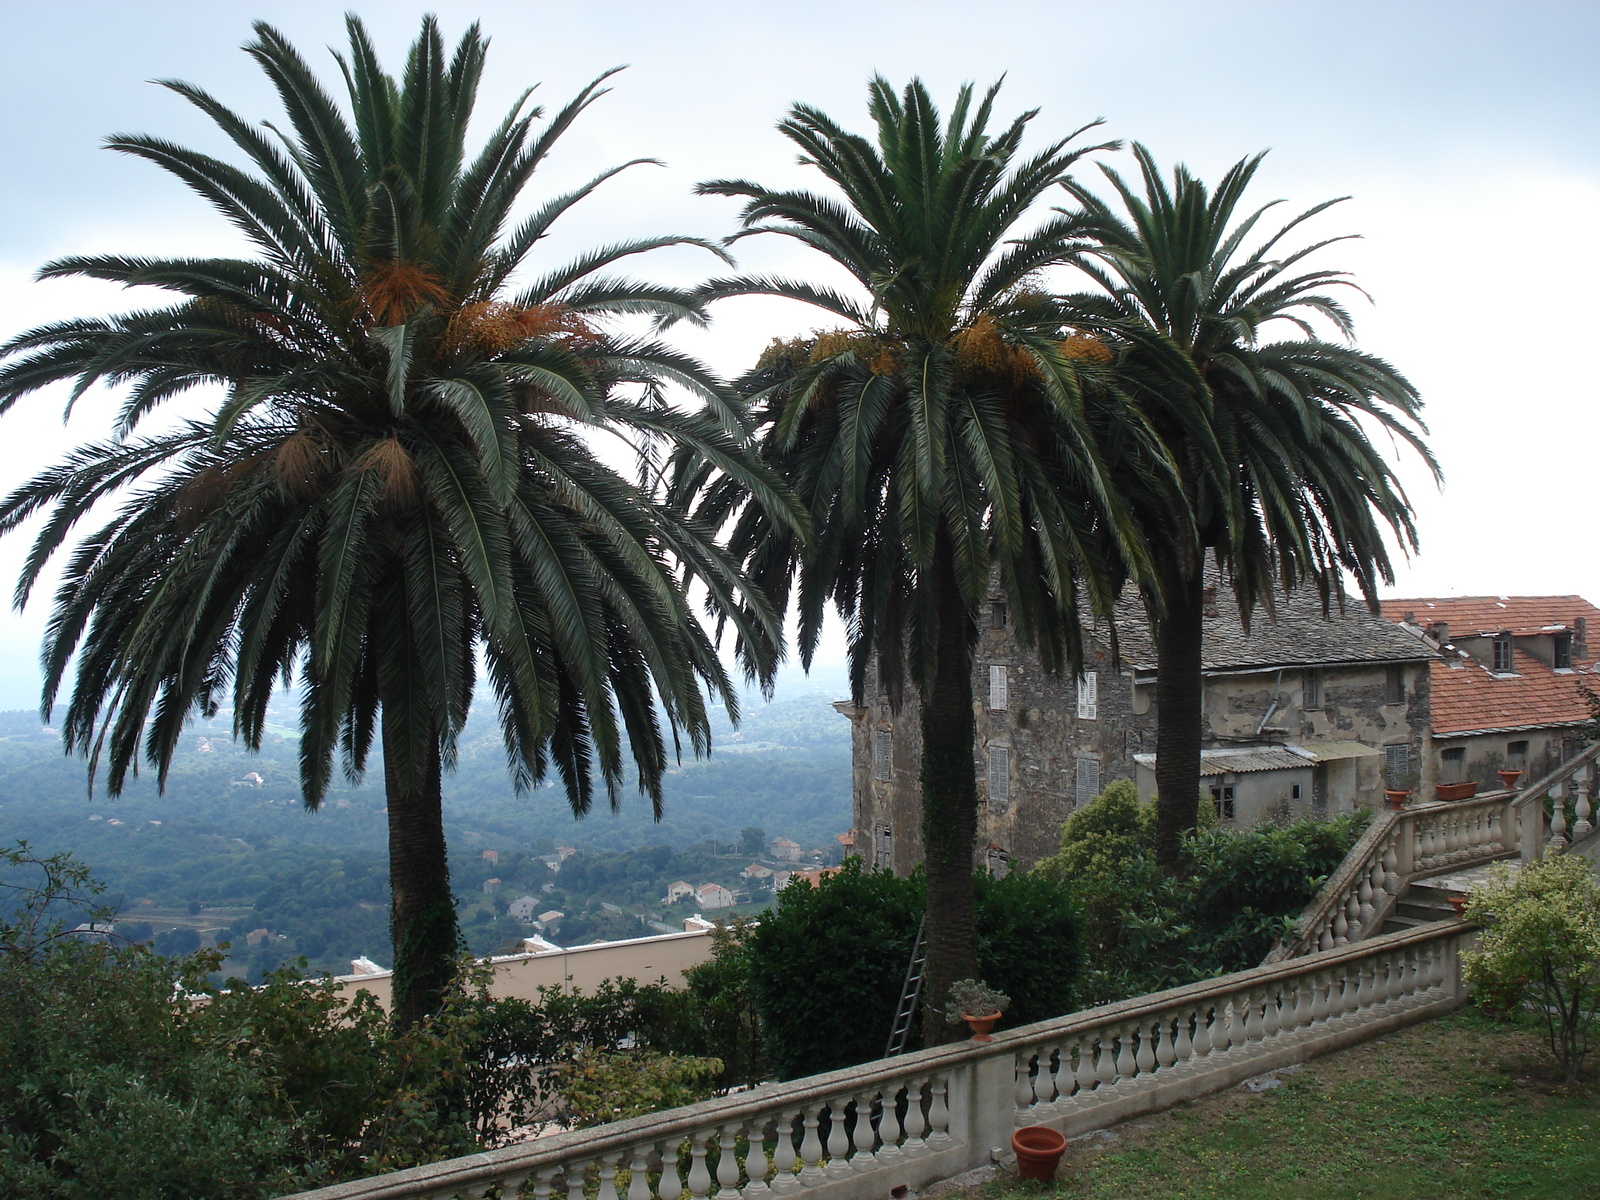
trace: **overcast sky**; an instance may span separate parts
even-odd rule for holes
[[[1594,65],[1600,7],[1590,3],[1003,3],[567,3],[368,5],[364,14],[390,64],[397,65],[423,11],[438,11],[452,39],[474,18],[493,39],[480,111],[495,120],[525,86],[553,108],[607,67],[631,64],[560,145],[530,193],[541,197],[624,160],[652,156],[667,165],[637,168],[588,201],[548,243],[548,263],[620,237],[675,231],[715,237],[731,231],[736,204],[691,196],[693,183],[720,175],[799,183],[805,176],[772,126],[799,99],[863,128],[865,80],[876,70],[898,84],[919,73],[943,100],[962,82],[1006,78],[999,113],[1039,108],[1036,141],[1104,116],[1106,136],[1147,142],[1162,162],[1185,161],[1211,181],[1240,156],[1270,147],[1255,195],[1302,207],[1338,195],[1353,198],[1319,220],[1318,233],[1361,233],[1326,260],[1352,270],[1375,302],[1356,306],[1361,346],[1389,358],[1419,385],[1447,482],[1442,494],[1407,464],[1425,545],[1394,589],[1399,595],[1578,592],[1600,601],[1600,558],[1593,551],[1597,407],[1595,278],[1600,278],[1600,90]],[[239,49],[256,17],[275,23],[330,77],[327,47],[343,41],[340,4],[0,2],[0,336],[61,316],[119,310],[132,298],[98,285],[30,282],[41,262],[70,252],[209,253],[237,248],[229,229],[182,186],[153,167],[99,148],[111,132],[148,132],[220,152],[203,118],[148,80],[172,76],[199,83],[250,118],[279,118],[263,78]],[[64,430],[59,396],[39,396],[0,420],[0,474],[9,487],[74,444],[105,433],[107,404],[87,404]],[[737,372],[770,337],[811,328],[813,315],[775,301],[727,303],[711,331],[676,336],[722,372]],[[36,702],[35,657],[47,596],[38,596],[24,614],[0,616],[0,708]],[[708,254],[677,249],[637,261],[638,276],[689,282],[714,267]],[[799,273],[815,268],[776,238],[740,245],[741,267]],[[0,542],[0,570],[8,587],[24,547]]]

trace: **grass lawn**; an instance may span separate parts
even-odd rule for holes
[[[1534,1026],[1494,1023],[1470,1009],[1278,1074],[1281,1085],[1254,1093],[1243,1086],[1070,1143],[1054,1185],[1047,1190],[1006,1177],[970,1191],[961,1200],[1023,1200],[1024,1195],[1118,1200],[1182,1200],[1219,1197],[1231,1200],[1466,1200],[1528,1197],[1537,1200],[1600,1200],[1600,1063],[1591,1062],[1580,1085],[1562,1083]]]

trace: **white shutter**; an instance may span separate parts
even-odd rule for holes
[[[1010,750],[1004,747],[994,746],[989,749],[988,770],[988,800],[991,805],[1009,803],[1009,780]]]
[[[1077,756],[1076,761],[1075,788],[1074,798],[1076,806],[1080,807],[1089,803],[1100,791],[1100,763],[1097,758],[1090,756]]]
[[[892,780],[892,731],[883,729],[873,730],[873,767],[875,780],[886,782]]]
[[[892,830],[890,826],[880,824],[875,831],[875,843],[874,866],[886,869],[892,869],[893,865],[892,856]]]
[[[990,665],[989,670],[989,709],[1003,712],[1008,706],[1008,690],[1007,667],[1003,665]]]
[[[1077,700],[1077,715],[1080,720],[1097,720],[1098,701],[1097,672],[1090,671],[1084,673],[1078,681]]]

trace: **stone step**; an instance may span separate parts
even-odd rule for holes
[[[1397,913],[1387,918],[1382,929],[1383,934],[1402,932],[1416,927],[1446,918],[1433,914],[1425,916],[1413,916],[1402,913]],[[1453,911],[1448,915],[1454,917]]]
[[[1397,903],[1397,914],[1416,919],[1417,923],[1447,919],[1455,915],[1455,909],[1448,901],[1414,897],[1408,894]]]

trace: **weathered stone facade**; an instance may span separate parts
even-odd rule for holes
[[[1203,794],[1209,788],[1239,825],[1283,815],[1340,810],[1379,803],[1384,765],[1430,789],[1428,651],[1392,625],[1360,608],[1325,620],[1314,603],[1280,603],[1275,620],[1259,614],[1247,636],[1235,612],[1207,616],[1205,670]],[[974,702],[977,732],[974,754],[980,797],[978,862],[1000,868],[1012,861],[1025,866],[1055,851],[1065,817],[1116,778],[1139,779],[1142,795],[1151,793],[1157,720],[1153,645],[1136,605],[1119,612],[1122,663],[1115,667],[1105,637],[1090,638],[1084,679],[1050,676],[1014,635],[998,595],[988,605],[975,657]],[[922,860],[919,715],[911,688],[900,711],[891,711],[881,682],[869,672],[864,707],[836,706],[853,721],[854,824],[857,850],[868,860],[906,873]]]

